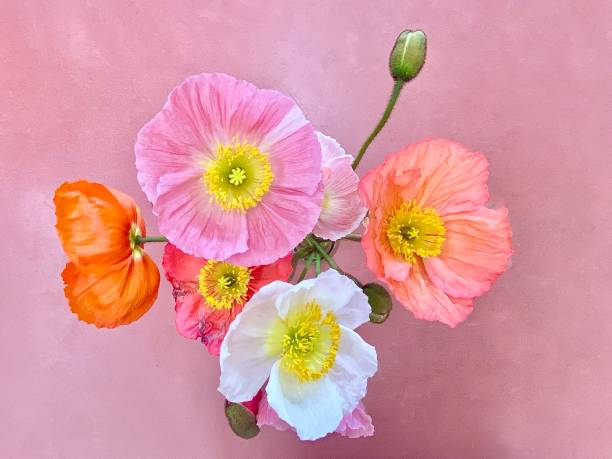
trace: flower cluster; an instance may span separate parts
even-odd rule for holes
[[[511,234],[507,210],[488,208],[488,165],[484,156],[445,139],[431,139],[399,150],[360,179],[355,171],[368,147],[388,119],[404,85],[418,74],[425,60],[425,34],[402,32],[391,55],[391,72],[396,84],[382,120],[353,159],[334,139],[316,130],[292,98],[275,91],[258,89],[251,84],[220,73],[192,76],[174,89],[160,112],[138,132],[135,150],[138,181],[149,201],[163,236],[148,237],[140,211],[132,199],[103,185],[81,181],[61,185],[55,195],[58,234],[69,262],[62,275],[70,308],[85,322],[108,328],[131,323],[149,310],[157,296],[160,275],[155,264],[144,250],[145,243],[166,242],[161,265],[173,289],[177,331],[184,337],[201,342],[220,363],[219,391],[225,398],[225,412],[231,428],[244,439],[256,435],[262,426],[295,431],[302,440],[315,440],[333,432],[352,438],[373,435],[375,429],[363,403],[368,381],[378,369],[377,353],[355,330],[366,322],[383,323],[392,305],[388,291],[417,318],[456,326],[472,312],[474,298],[485,293],[507,266],[511,252]],[[343,241],[361,241],[369,269],[380,283],[364,284],[338,265],[333,255]]]

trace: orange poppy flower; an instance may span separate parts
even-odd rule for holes
[[[100,327],[111,328],[133,322],[149,310],[157,296],[160,278],[158,268],[150,257],[144,252],[142,244],[138,243],[138,237],[146,235],[145,225],[138,207],[129,196],[100,184],[83,181],[62,184],[56,191],[54,199],[57,219],[56,228],[64,250],[69,260],[62,274],[65,286],[64,291],[72,311],[82,320]]]

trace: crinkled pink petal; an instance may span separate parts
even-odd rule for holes
[[[197,339],[201,337],[202,324],[204,319],[205,305],[202,296],[198,294],[187,294],[185,295],[176,297],[175,306],[176,315],[175,319],[177,331],[186,338],[191,339]]]
[[[368,437],[374,435],[374,428],[371,417],[366,412],[363,403],[360,401],[356,408],[342,419],[335,432],[343,436],[350,438]],[[257,423],[259,427],[270,426],[280,431],[293,430],[286,422],[282,420],[269,404],[265,392],[260,401],[257,416]]]
[[[322,196],[322,187],[320,187],[311,195],[306,195],[300,191],[285,189],[275,189],[266,195],[258,206],[251,208],[247,213],[247,223],[249,238],[249,251],[231,256],[228,261],[239,265],[248,266],[268,264],[276,261],[279,257],[279,252],[283,255],[289,252],[302,241],[307,234],[312,230],[318,218]]]
[[[209,259],[228,260],[233,257],[235,263],[246,265],[268,264],[286,254],[312,230],[315,219],[310,214],[320,212],[319,190],[321,178],[321,152],[313,128],[292,99],[275,91],[260,90],[251,84],[222,74],[203,74],[189,78],[172,92],[162,111],[140,131],[136,146],[136,161],[139,182],[154,207],[160,229],[172,243],[188,254]],[[246,141],[268,156],[274,178],[265,199],[245,213],[223,210],[215,203],[202,178],[220,145]],[[284,237],[271,238],[264,244],[260,242],[262,228],[285,209],[294,208],[296,203],[304,218],[281,221],[287,231]]]
[[[164,248],[164,252],[162,262],[163,269],[166,277],[176,291],[187,293],[192,293],[197,291],[198,279],[198,275],[201,268],[206,263],[205,259],[186,254],[171,243],[167,243]]]
[[[160,231],[175,245],[188,254],[199,256],[209,259],[224,260],[237,253],[241,253],[247,250],[247,233],[246,216],[239,212],[225,212],[206,195],[201,177],[186,172],[163,175],[158,186],[159,195],[154,209],[159,217],[158,224]]]
[[[220,348],[224,338],[232,322],[243,308],[234,307],[230,309],[225,309],[213,310],[204,306],[203,313],[204,317],[202,322],[201,339],[210,354],[218,357],[220,353]]]
[[[424,264],[429,277],[435,285],[450,295],[463,298],[469,298],[481,295],[488,290],[499,275],[505,271],[512,252],[511,243],[511,230],[509,222],[507,209],[492,209],[481,207],[471,212],[447,215],[444,220],[446,231],[446,240],[442,252],[439,257],[425,258]]]
[[[258,412],[257,417],[257,424],[259,427],[268,426],[272,426],[278,430],[283,431],[287,430],[292,428],[287,423],[280,418],[274,409],[270,406],[264,392],[264,396],[260,400]]]
[[[371,417],[366,413],[365,408],[362,402],[359,402],[356,408],[349,414],[344,417],[335,431],[345,437],[352,438],[368,437],[374,435],[374,428]]]
[[[317,236],[332,240],[338,240],[353,231],[359,226],[367,211],[363,205],[358,190],[359,178],[352,168],[352,156],[348,155],[334,139],[317,132],[321,148],[323,160],[323,186],[324,190],[321,213],[313,232]]]

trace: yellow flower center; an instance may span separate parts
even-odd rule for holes
[[[442,219],[434,209],[417,205],[415,201],[408,201],[397,208],[388,221],[386,233],[389,244],[394,253],[401,256],[409,263],[415,263],[417,255],[422,258],[437,256],[441,253],[445,238],[445,229]]]
[[[274,177],[271,168],[267,155],[261,152],[255,147],[247,143],[235,143],[227,145],[221,144],[217,147],[217,154],[202,177],[212,198],[225,210],[237,210],[243,212],[257,205],[268,191]]]
[[[198,277],[199,286],[198,290],[209,306],[213,309],[229,309],[234,306],[244,304],[248,291],[248,287],[251,277],[250,270],[245,267],[234,265],[230,263],[212,260],[208,260],[200,270]]]
[[[322,313],[321,307],[315,300],[298,307],[292,309],[285,319],[277,319],[269,330],[267,346],[269,354],[281,356],[281,368],[285,371],[293,374],[302,382],[317,380],[324,376],[334,365],[339,344],[340,336],[340,328],[333,313],[329,310],[326,314]]]

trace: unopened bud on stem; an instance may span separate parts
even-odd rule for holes
[[[374,323],[383,323],[387,318],[392,308],[392,300],[390,295],[386,289],[382,285],[375,283],[369,283],[363,286],[363,291],[366,295],[371,308],[370,321]]]
[[[416,77],[425,63],[427,43],[427,38],[424,32],[419,30],[416,31],[406,30],[400,33],[391,52],[389,63],[391,75],[396,80],[400,80],[406,82],[411,80]]]

